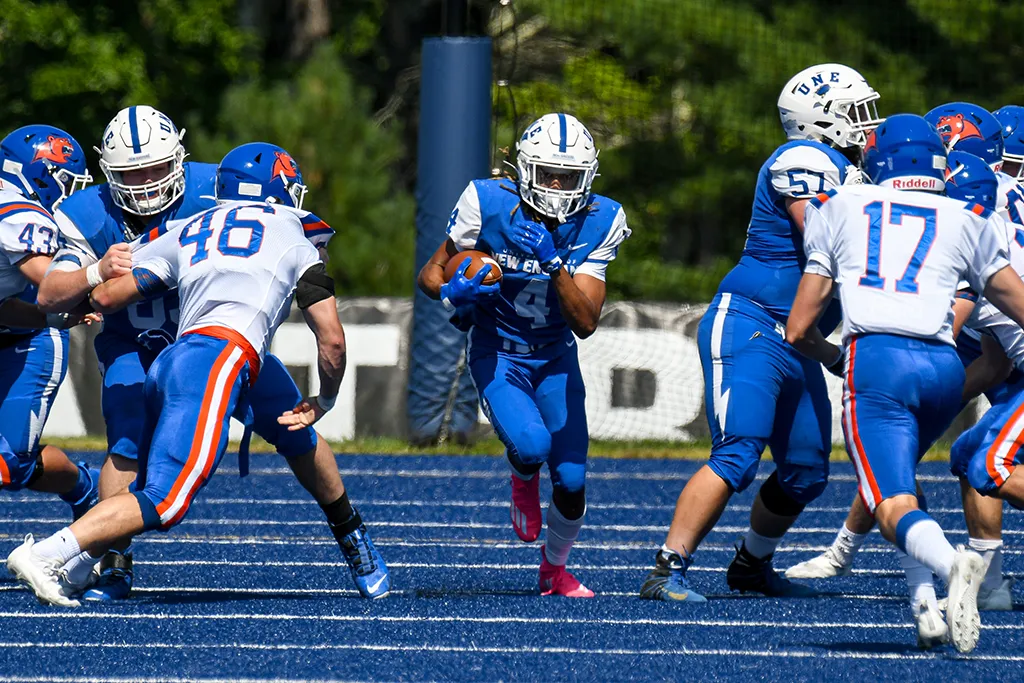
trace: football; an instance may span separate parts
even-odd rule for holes
[[[499,282],[502,276],[501,268],[491,255],[485,252],[474,250],[467,250],[458,253],[449,260],[444,271],[444,282],[449,282],[465,259],[471,259],[470,265],[466,268],[465,277],[471,278],[485,265],[490,265],[491,269],[483,280],[483,285],[490,285]]]

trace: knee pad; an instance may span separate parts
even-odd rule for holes
[[[548,461],[551,449],[551,434],[542,423],[524,425],[521,429],[509,433],[511,443],[506,444],[509,450],[521,462],[527,466],[538,466]]]
[[[773,514],[782,517],[795,517],[803,511],[806,503],[796,500],[784,491],[779,482],[778,470],[772,473],[761,487],[759,492],[762,502],[767,510]]]
[[[574,493],[583,490],[585,484],[586,466],[582,463],[563,462],[555,467],[551,472],[552,485],[555,490],[559,490],[569,493]]]
[[[578,520],[584,516],[586,509],[585,490],[582,486],[578,490],[570,491],[555,487],[552,494],[552,503],[558,511],[566,520],[573,521]]]
[[[802,507],[819,497],[827,486],[828,476],[827,462],[822,466],[815,466],[788,464],[775,470],[779,476],[778,481],[781,491]]]
[[[760,440],[749,439],[735,444],[733,449],[726,453],[720,453],[712,452],[708,465],[730,488],[734,492],[742,492],[755,480],[757,473],[761,455]]]

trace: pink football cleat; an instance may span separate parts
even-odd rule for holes
[[[533,542],[539,537],[542,526],[542,515],[539,498],[539,473],[529,480],[524,480],[514,474],[511,476],[512,490],[510,513],[513,528],[518,537],[525,542]]]
[[[541,549],[542,559],[539,574],[540,591],[542,596],[557,595],[573,598],[591,598],[595,596],[594,592],[583,585],[563,566],[554,565],[548,562],[543,545]]]

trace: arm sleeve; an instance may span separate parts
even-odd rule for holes
[[[834,280],[838,277],[835,260],[832,251],[831,229],[824,211],[824,206],[816,206],[812,203],[808,205],[805,212],[804,235],[804,248],[807,260],[804,272],[828,277]]]
[[[584,274],[605,281],[607,265],[616,258],[619,246],[630,236],[631,232],[627,224],[624,210],[620,207],[605,238],[600,245],[591,252],[585,261],[576,268],[575,274]]]
[[[460,251],[475,249],[480,233],[482,222],[482,217],[478,192],[475,183],[470,182],[460,197],[450,217],[446,231],[449,237]]]
[[[782,196],[797,199],[811,198],[820,193],[842,186],[849,175],[845,166],[841,171],[833,161],[823,150],[810,146],[797,146],[788,149],[778,156],[770,168],[772,188]]]
[[[982,224],[977,245],[972,255],[967,274],[967,280],[976,292],[983,292],[990,277],[997,272],[1010,265],[1006,240],[1006,234],[1005,221],[997,214],[993,213]]]

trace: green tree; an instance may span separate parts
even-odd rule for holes
[[[330,244],[330,267],[342,295],[411,295],[413,278],[413,200],[395,181],[394,166],[403,155],[398,130],[374,125],[369,105],[369,93],[355,84],[332,45],[321,45],[292,79],[268,84],[257,81],[231,87],[223,96],[221,110],[210,130],[200,129],[193,140],[192,151],[205,160],[216,160],[236,145],[255,140],[269,141],[288,149],[298,162],[310,191],[304,207],[315,212],[335,228],[338,236]]]

